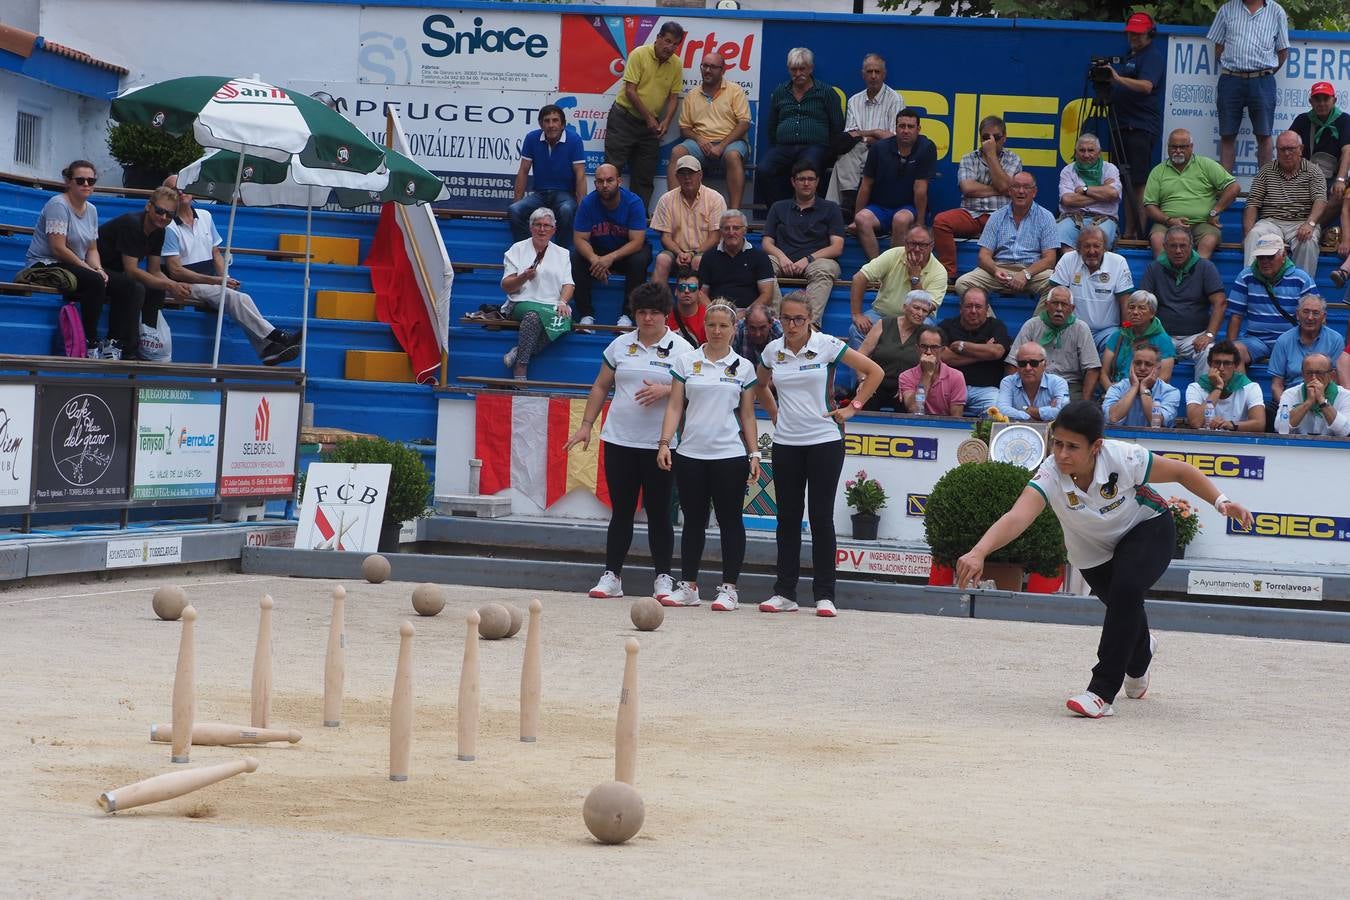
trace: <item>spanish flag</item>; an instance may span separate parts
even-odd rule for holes
[[[608,407],[607,403],[593,429],[589,449],[578,445],[567,452],[562,447],[581,424],[586,406],[586,398],[531,397],[485,393],[477,396],[476,404],[475,453],[483,463],[480,475],[480,493],[490,496],[510,487],[535,503],[540,510],[546,509],[573,490],[583,489],[610,506],[610,500],[603,473],[603,446],[599,438]]]

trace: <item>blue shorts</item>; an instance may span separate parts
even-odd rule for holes
[[[917,217],[916,208],[912,205],[906,205],[898,207],[888,207],[870,203],[865,209],[873,214],[884,229],[889,230],[894,217],[898,212],[907,211],[913,216]],[[915,224],[922,224],[916,218]]]
[[[1217,107],[1220,136],[1236,136],[1240,130],[1244,107],[1251,121],[1253,134],[1259,137],[1272,135],[1276,102],[1276,79],[1274,74],[1253,78],[1240,78],[1232,75],[1220,74],[1217,88]]]
[[[705,173],[710,172],[714,173],[724,170],[724,163],[726,155],[730,153],[738,153],[743,162],[749,158],[749,148],[747,143],[740,139],[725,146],[720,157],[712,158],[706,158],[695,139],[688,139],[677,145],[690,155],[698,159],[703,166]]]
[[[1244,336],[1239,338],[1237,342],[1247,348],[1250,355],[1250,361],[1254,364],[1268,359],[1274,342],[1251,336]]]

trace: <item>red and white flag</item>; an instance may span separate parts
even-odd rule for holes
[[[546,509],[574,489],[583,488],[609,506],[610,500],[603,473],[603,446],[599,436],[608,404],[595,424],[589,450],[577,445],[569,452],[562,447],[583,420],[586,398],[557,398],[480,394],[476,401],[476,455],[483,463],[480,475],[480,492],[489,496],[509,487],[533,501],[540,509]]]
[[[453,268],[430,206],[424,202],[411,205],[387,202],[383,206],[373,243],[366,260],[376,297],[376,313],[380,321],[390,324],[397,340],[410,359],[415,379],[420,383],[435,383],[443,354],[448,348],[448,321],[453,274]],[[387,145],[407,156],[411,154],[398,120],[391,111],[387,115]]]

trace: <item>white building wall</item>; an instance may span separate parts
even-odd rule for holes
[[[73,159],[83,158],[94,162],[100,171],[120,179],[120,168],[108,155],[103,130],[107,117],[107,108],[105,104],[7,72],[0,72],[0,170],[21,175],[58,180],[60,170]],[[20,109],[42,116],[37,158],[35,165],[23,165],[15,159],[16,121]]]

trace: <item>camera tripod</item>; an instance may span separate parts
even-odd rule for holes
[[[1082,115],[1079,126],[1079,134],[1094,133],[1105,148],[1109,147],[1112,154],[1112,161],[1118,168],[1121,178],[1122,205],[1127,216],[1126,228],[1121,229],[1122,234],[1128,229],[1128,220],[1133,220],[1140,238],[1148,240],[1148,222],[1141,205],[1137,203],[1134,190],[1134,179],[1128,161],[1124,158],[1123,149],[1124,145],[1118,121],[1108,93],[1110,82],[1100,82],[1094,79],[1091,68],[1086,77],[1079,108]],[[1105,140],[1098,131],[1104,125],[1107,133]]]

